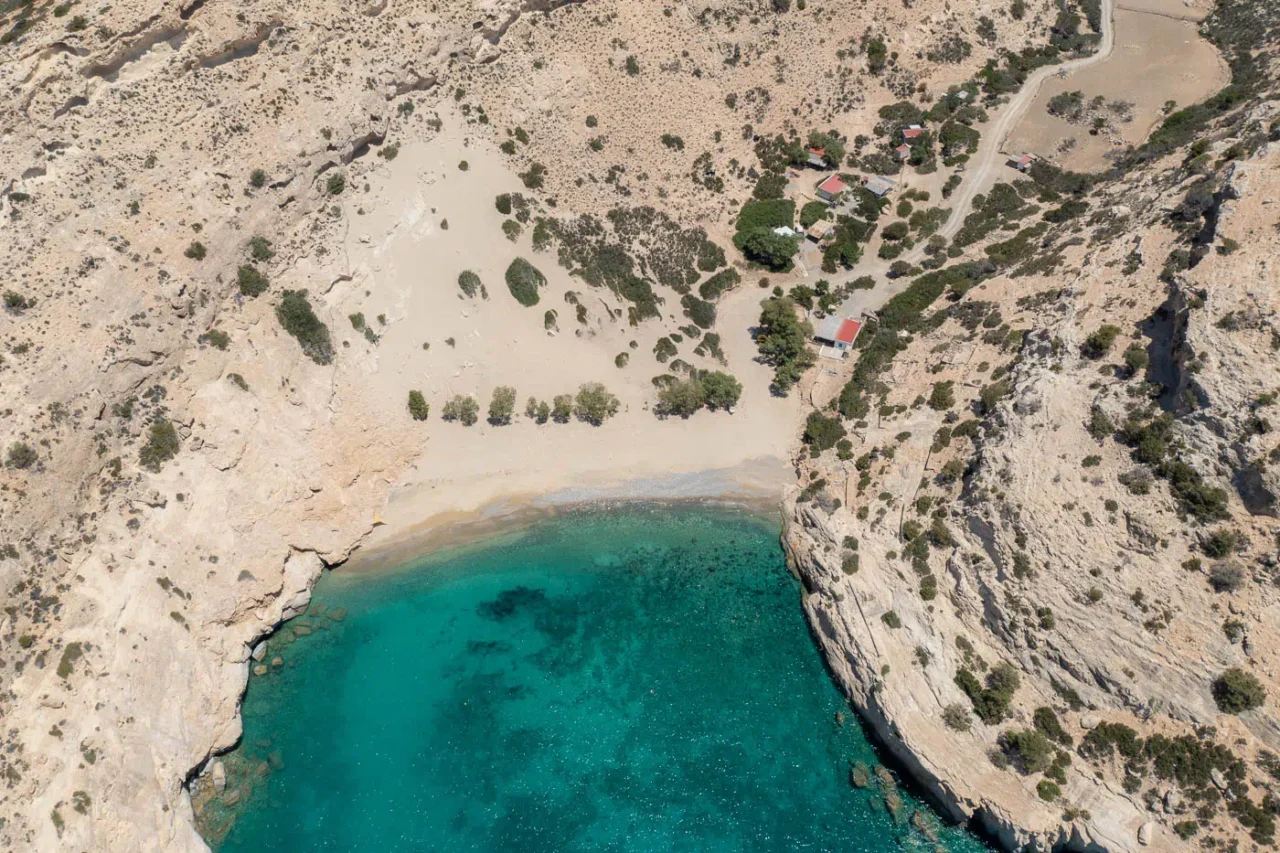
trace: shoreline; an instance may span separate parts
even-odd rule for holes
[[[605,509],[622,504],[646,504],[667,506],[696,505],[733,507],[776,522],[781,535],[784,492],[794,477],[789,465],[777,457],[761,457],[730,467],[610,481],[596,485],[581,485],[496,495],[471,509],[453,509],[427,514],[412,522],[382,523],[344,561],[329,568],[348,577],[396,570],[440,553],[481,543],[487,539],[516,532],[548,518],[589,508]],[[409,507],[398,506],[395,515],[409,515]]]

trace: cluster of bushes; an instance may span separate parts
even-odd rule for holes
[[[581,385],[576,395],[556,395],[551,404],[529,397],[525,410],[525,416],[539,424],[552,420],[558,423],[567,423],[573,415],[584,422],[599,426],[618,412],[619,400],[600,383],[586,383]],[[472,395],[455,395],[442,406],[441,416],[443,420],[471,426],[478,422],[480,406]],[[488,410],[488,421],[494,425],[505,425],[510,423],[515,414],[516,390],[509,386],[500,386],[494,389]],[[429,410],[421,393],[410,392],[409,408],[414,420],[425,420]]]
[[[1087,732],[1078,749],[1080,756],[1095,762],[1105,761],[1118,754],[1124,765],[1124,789],[1130,794],[1138,793],[1148,772],[1164,782],[1176,782],[1192,806],[1198,804],[1195,814],[1199,820],[1211,820],[1223,798],[1213,778],[1215,770],[1226,784],[1227,809],[1259,844],[1270,844],[1274,840],[1276,803],[1269,793],[1259,805],[1249,798],[1248,769],[1244,762],[1235,756],[1229,748],[1212,740],[1214,728],[1198,729],[1199,738],[1184,734],[1173,738],[1156,733],[1143,740],[1133,728],[1123,724],[1104,722]],[[1192,834],[1197,821],[1182,821],[1180,834]],[[1263,769],[1268,770],[1264,759]]]
[[[983,683],[967,667],[962,667],[955,676],[955,682],[968,697],[972,704],[976,715],[984,722],[990,725],[998,724],[1006,718],[1013,698],[1020,685],[1020,678],[1015,667],[1007,662],[1002,662],[992,667]]]
[[[298,341],[305,355],[317,364],[324,365],[331,363],[334,353],[329,329],[315,314],[309,301],[308,294],[305,290],[286,290],[275,310],[276,317],[284,329]]]
[[[729,267],[714,274],[699,285],[698,292],[703,300],[714,301],[724,293],[736,287],[741,281],[741,277],[736,269]]]
[[[762,304],[762,312],[756,334],[756,343],[762,361],[775,369],[773,387],[777,393],[785,394],[800,378],[806,369],[814,364],[816,358],[806,345],[813,334],[812,325],[798,316],[795,301],[788,297],[782,296],[765,300]]]
[[[518,257],[511,262],[506,271],[505,278],[510,294],[522,305],[526,307],[531,307],[539,302],[539,289],[546,285],[546,278],[540,271],[525,259]],[[466,290],[460,275],[459,283],[465,294]]]
[[[960,296],[995,270],[990,264],[965,263],[926,273],[915,279],[906,289],[889,300],[879,312],[876,323],[865,328],[860,338],[863,344],[851,378],[842,390],[839,399],[839,411],[846,418],[864,418],[871,408],[865,396],[877,391],[878,377],[906,346],[901,337],[920,331],[925,325],[923,314],[947,289]]]
[[[793,266],[792,258],[798,250],[797,237],[777,234],[773,229],[781,227],[793,227],[795,223],[795,203],[784,199],[771,200],[750,202],[744,205],[737,220],[734,244],[750,260],[776,272],[788,272]]]
[[[1118,434],[1121,441],[1133,448],[1133,459],[1150,467],[1154,473],[1169,482],[1171,491],[1181,509],[1203,522],[1227,518],[1227,495],[1224,490],[1207,484],[1198,472],[1175,452],[1178,444],[1173,428],[1174,420],[1169,413],[1155,414],[1148,408],[1132,411]]]
[[[739,401],[743,385],[732,375],[724,372],[695,370],[684,381],[669,375],[662,376],[658,396],[659,400],[654,410],[660,417],[675,416],[686,418],[702,408],[730,411]]]

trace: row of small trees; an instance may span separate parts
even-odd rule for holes
[[[529,396],[524,412],[525,416],[539,424],[544,424],[549,420],[565,424],[572,418],[598,426],[618,412],[619,400],[600,383],[588,383],[581,385],[576,395],[564,394],[553,397],[550,403]],[[510,424],[515,415],[517,392],[512,386],[499,386],[494,389],[488,408],[488,422],[496,426]],[[479,421],[480,405],[473,395],[459,395],[452,397],[443,405],[441,419],[471,426]],[[408,409],[413,419],[421,421],[429,417],[430,407],[421,391],[413,390],[408,394]]]
[[[718,371],[696,371],[684,380],[669,377],[659,390],[659,403],[654,409],[658,415],[687,417],[704,407],[714,410],[731,410],[740,400],[743,385],[730,374]],[[619,400],[600,383],[587,383],[580,386],[576,395],[564,394],[554,396],[550,402],[529,396],[524,411],[525,417],[540,425],[549,422],[566,423],[572,418],[598,426],[618,412]],[[516,414],[517,390],[510,386],[498,386],[493,390],[488,409],[488,422],[496,426],[509,425]],[[460,394],[449,399],[442,408],[441,419],[471,426],[479,421],[480,405],[474,396]],[[411,390],[408,395],[408,410],[413,420],[424,421],[429,417],[430,407],[421,391]]]

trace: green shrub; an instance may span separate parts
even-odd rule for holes
[[[539,189],[543,186],[546,169],[541,163],[533,162],[527,170],[519,175],[524,185],[529,189]]]
[[[257,297],[268,289],[269,283],[266,277],[254,266],[248,264],[239,266],[237,273],[237,281],[240,294],[247,297]]]
[[[818,201],[812,201],[805,204],[800,212],[800,223],[801,227],[807,229],[824,218],[827,214],[829,209],[825,203]]]
[[[38,455],[32,447],[24,442],[14,442],[8,448],[6,461],[9,467],[17,469],[28,469],[38,461]]]
[[[607,419],[616,414],[619,407],[619,400],[613,395],[600,383],[586,383],[581,386],[574,401],[574,413],[578,419],[596,426],[601,425]]]
[[[1061,796],[1061,787],[1056,783],[1047,779],[1042,779],[1037,784],[1037,792],[1040,798],[1047,802],[1051,802],[1057,799]]]
[[[427,420],[429,413],[429,406],[426,402],[422,392],[415,390],[411,390],[408,394],[408,408],[412,418],[418,421],[423,421]]]
[[[1121,330],[1117,325],[1105,324],[1088,336],[1082,348],[1082,353],[1086,358],[1097,359],[1107,354]]]
[[[1234,667],[1225,671],[1213,682],[1212,693],[1219,710],[1225,713],[1237,714],[1261,706],[1266,699],[1266,691],[1260,682],[1252,675],[1239,668]]]
[[[714,301],[725,292],[732,289],[741,282],[741,277],[736,269],[729,267],[711,276],[699,286],[699,294],[703,300]]]
[[[553,399],[553,403],[551,413],[551,418],[558,423],[567,423],[572,415],[573,409],[573,399],[572,395],[556,395]]]
[[[516,258],[510,264],[505,275],[505,279],[510,292],[517,302],[526,307],[531,307],[539,302],[538,289],[546,284],[545,276],[535,267],[523,258]]]
[[[655,413],[661,416],[674,416],[687,418],[706,404],[706,393],[702,383],[695,378],[690,378],[685,380],[678,380],[668,383],[659,390]]]
[[[1222,559],[1234,553],[1246,539],[1239,531],[1223,528],[1215,531],[1200,543],[1201,550],[1209,557],[1216,559]]]
[[[345,175],[340,172],[335,172],[328,177],[326,184],[326,190],[329,195],[339,195],[343,193],[345,189],[346,183]]]
[[[212,329],[199,336],[199,341],[206,342],[218,350],[226,351],[231,341],[229,334],[224,331],[216,329]]]
[[[465,270],[458,275],[458,286],[465,296],[470,297],[474,297],[478,294],[482,294],[486,296],[482,281],[476,273],[470,270]]]
[[[250,186],[256,189],[260,189],[265,186],[268,176],[264,170],[260,169],[254,169],[250,175],[249,182]]]
[[[1008,662],[1002,662],[991,668],[986,678],[985,686],[966,668],[961,668],[955,677],[956,684],[968,695],[978,717],[990,726],[999,723],[1006,717],[1013,697],[1020,685],[1020,680],[1017,670]]]
[[[1042,732],[1035,730],[1011,730],[1000,733],[999,741],[1000,747],[1013,766],[1021,773],[1025,775],[1044,772],[1051,766],[1055,754],[1052,743]]]
[[[200,241],[193,241],[187,248],[184,253],[186,257],[193,260],[200,261],[206,257],[207,253],[206,247]]]
[[[1073,745],[1073,738],[1062,727],[1055,712],[1049,707],[1043,706],[1034,710],[1033,721],[1036,729],[1052,740],[1064,746],[1069,747]]]
[[[714,325],[716,317],[716,309],[712,303],[698,298],[689,293],[681,298],[681,303],[685,316],[701,329],[709,329]]]
[[[57,669],[57,673],[60,678],[67,679],[73,672],[74,663],[82,657],[83,651],[81,644],[78,642],[73,642],[66,645],[63,650]]]
[[[444,404],[441,415],[442,419],[446,421],[457,421],[468,427],[474,425],[478,420],[479,406],[477,401],[469,395],[456,395]]]
[[[488,411],[488,421],[494,425],[502,425],[509,424],[514,412],[517,393],[515,388],[508,386],[499,386],[494,389]]]
[[[845,437],[846,431],[838,417],[827,417],[819,411],[815,410],[809,413],[803,438],[804,442],[820,452],[833,448],[839,440]]]
[[[700,377],[706,396],[706,405],[713,410],[723,410],[730,411],[739,401],[743,386],[733,375],[719,371],[700,373]]]
[[[308,292],[304,290],[284,290],[280,303],[275,308],[276,316],[282,327],[299,342],[304,354],[317,364],[326,365],[331,362],[334,354],[328,327],[320,320],[314,312],[309,301]]]
[[[892,629],[896,629],[901,628],[902,623],[895,611],[891,610],[882,614],[881,621],[887,626]]]
[[[180,448],[180,440],[176,429],[172,423],[165,418],[154,422],[150,425],[148,440],[140,449],[139,459],[141,466],[153,472],[159,472],[164,463],[175,457]]]
[[[959,703],[951,703],[943,708],[942,718],[945,725],[952,730],[959,732],[969,732],[972,727],[971,712]]]
[[[496,210],[504,216],[509,216],[512,211],[512,198],[510,193],[506,193],[496,196],[495,201]]]
[[[12,315],[20,316],[27,310],[35,305],[35,301],[27,298],[22,294],[13,290],[9,290],[4,293],[3,301],[6,312]]]
[[[761,360],[775,368],[773,388],[784,395],[800,378],[806,369],[814,364],[816,358],[806,345],[813,333],[812,326],[797,315],[794,301],[787,297],[777,297],[763,301],[756,341]]]
[[[935,383],[928,401],[928,405],[935,410],[940,411],[946,411],[956,404],[953,389],[954,383],[950,381]]]
[[[260,236],[253,236],[248,243],[252,260],[259,262],[265,262],[273,258],[275,254],[271,242],[264,237]]]

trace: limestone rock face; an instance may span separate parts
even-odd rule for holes
[[[452,288],[458,271],[433,265],[395,294],[374,289],[393,265],[377,254],[388,242],[455,238],[428,195],[481,200],[474,217],[502,241],[493,195],[531,189],[520,176],[535,163],[547,166],[542,200],[558,200],[557,214],[606,216],[613,208],[653,206],[727,244],[730,216],[754,183],[730,171],[729,161],[752,162],[754,142],[740,127],[780,133],[814,96],[801,85],[777,86],[770,62],[725,63],[724,45],[739,43],[745,56],[786,55],[794,79],[828,80],[841,91],[822,110],[849,132],[874,126],[879,107],[899,99],[892,87],[940,86],[972,75],[1000,51],[1044,42],[1035,14],[1007,23],[960,64],[939,68],[923,59],[928,17],[976,18],[987,0],[884,0],[851,6],[831,22],[815,15],[761,16],[758,3],[716,1],[705,24],[681,5],[613,0],[466,0],[454,3],[121,0],[91,8],[19,3],[4,13],[0,67],[0,255],[6,275],[0,370],[3,452],[23,443],[37,461],[0,468],[0,589],[5,589],[4,634],[22,639],[0,670],[0,713],[6,730],[0,776],[13,782],[0,801],[0,849],[135,852],[203,851],[185,783],[237,740],[245,679],[289,664],[282,650],[261,640],[305,608],[318,572],[350,557],[407,478],[474,496],[471,462],[403,415],[409,385],[466,381],[477,392],[502,380],[511,362],[428,371],[352,331],[350,316],[375,292],[390,325],[406,318],[402,305],[424,291]],[[845,48],[889,13],[905,40],[894,81],[844,84]],[[336,351],[327,364],[308,358],[275,313],[285,291],[305,290]],[[623,304],[604,289],[592,293],[590,334],[632,339]],[[496,297],[456,336],[460,351],[499,347],[480,334],[492,319],[521,325]],[[393,193],[378,180],[432,144],[455,146],[447,163],[421,155],[395,185],[395,209],[372,229]],[[702,151],[715,151],[726,191],[713,193],[687,179]],[[492,165],[466,193],[441,191],[464,157]],[[650,434],[652,386],[642,377],[630,406]],[[540,484],[515,463],[487,473],[505,483],[524,473],[518,492]],[[745,353],[735,371],[754,369],[746,317],[733,321]],[[606,456],[619,441],[602,430],[594,441]],[[681,152],[661,142],[665,132],[690,142]],[[77,791],[91,798],[85,815],[70,806]],[[474,262],[451,243],[451,263]],[[596,136],[608,152],[588,163]],[[633,333],[654,335],[666,317]],[[633,53],[642,73],[626,71]]]
[[[1002,732],[1028,728],[1037,709],[1052,709],[1076,743],[1104,723],[1123,723],[1143,735],[1212,737],[1264,778],[1257,756],[1280,745],[1277,622],[1273,418],[1280,417],[1280,365],[1272,350],[1280,319],[1280,290],[1262,283],[1280,252],[1271,201],[1280,196],[1280,143],[1263,144],[1251,156],[1225,169],[1197,228],[1180,231],[1167,221],[1191,190],[1173,166],[1100,184],[1088,200],[1103,210],[1123,197],[1133,219],[1101,240],[1082,227],[1079,248],[1065,247],[1058,276],[995,277],[945,306],[882,371],[866,417],[851,429],[852,460],[797,455],[801,483],[827,484],[816,495],[796,490],[787,502],[785,545],[806,588],[804,609],[840,683],[894,755],[959,819],[978,818],[1010,850],[1192,850],[1172,828],[1195,814],[1186,792],[1147,775],[1141,798],[1127,793],[1115,766],[1074,755],[1056,802],[1041,800],[1038,774],[1022,775],[991,762]],[[967,730],[944,723],[944,713],[971,714],[974,704],[957,678],[965,672],[979,684],[996,663],[1012,664],[1021,678],[1007,715],[988,724],[970,715]],[[1262,707],[1234,717],[1218,711],[1210,684],[1230,667],[1243,667],[1264,685],[1269,699]],[[1215,244],[1168,284],[1131,254],[1139,242],[1146,257],[1165,257],[1187,245],[1189,231]],[[839,376],[810,378],[806,391],[820,410],[837,397],[852,367]],[[1105,323],[1121,330],[1108,353],[1091,354],[1085,343]],[[951,382],[957,403],[938,412],[925,404],[937,383]],[[1216,768],[1212,782],[1227,796],[1262,796],[1256,785],[1235,786]],[[1144,425],[1167,421],[1166,446],[1141,445]],[[981,334],[993,324],[1021,332],[1016,358],[998,336]],[[1226,817],[1213,822],[1216,831],[1248,839],[1241,825]]]

